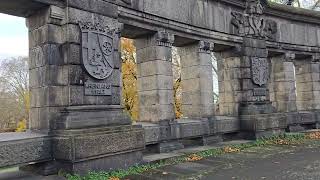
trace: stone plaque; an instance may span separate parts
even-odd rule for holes
[[[252,79],[254,83],[260,86],[267,84],[269,76],[269,70],[267,58],[264,58],[252,57],[251,60],[252,75]]]
[[[85,23],[79,22],[79,24],[82,34],[82,60],[84,67],[90,76],[91,75],[93,78],[102,80],[110,76],[114,68],[113,59],[114,48],[113,41],[115,30],[111,30],[107,27],[102,27],[99,23],[95,24],[89,22]]]
[[[84,85],[85,92],[85,96],[107,96],[111,95],[111,83],[99,83],[88,81],[86,81]]]
[[[265,88],[254,88],[253,91],[254,96],[266,96],[267,94],[267,89]]]

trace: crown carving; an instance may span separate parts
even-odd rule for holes
[[[81,31],[93,31],[102,33],[107,34],[111,34],[109,35],[115,34],[113,33],[117,30],[115,29],[111,29],[110,27],[101,25],[100,23],[84,22],[79,22],[79,24]]]

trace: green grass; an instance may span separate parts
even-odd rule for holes
[[[142,165],[133,166],[126,170],[119,170],[108,172],[90,172],[84,176],[67,174],[65,177],[70,180],[106,180],[112,177],[123,178],[129,175],[140,174],[147,171],[169,165],[172,165],[188,161],[187,158],[191,155],[186,153],[186,155],[179,157],[164,160],[158,163],[153,163]],[[295,134],[286,134],[278,136],[270,137],[272,138],[259,139],[253,142],[238,145],[234,145],[228,146],[234,149],[239,149],[240,151],[246,149],[254,147],[261,147],[271,145],[294,145],[303,143],[306,139],[305,135],[297,133]],[[203,151],[192,154],[202,158],[211,157],[215,157],[226,153],[223,148],[217,148]]]

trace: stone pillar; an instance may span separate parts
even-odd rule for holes
[[[64,9],[55,6],[51,6],[40,11],[36,14],[31,16],[27,19],[27,24],[29,31],[29,71],[31,99],[30,120],[29,128],[33,131],[37,131],[45,133],[49,133],[54,126],[53,120],[58,115],[58,111],[68,105],[68,67],[64,65],[62,55],[60,52],[60,47],[63,42],[63,34],[62,21],[64,17]]]
[[[179,53],[181,57],[181,73],[182,95],[182,112],[184,117],[193,118],[205,118],[213,116],[214,105],[213,94],[213,85],[212,62],[212,58],[211,54],[213,50],[213,43],[201,41],[184,47],[179,47]]]
[[[238,116],[239,112],[239,106],[242,100],[241,79],[246,79],[246,81],[250,79],[250,63],[248,63],[241,61],[241,57],[240,52],[241,51],[240,47],[235,47],[230,50],[221,52],[219,53],[215,53],[217,58],[218,64],[218,71],[219,93],[219,103],[218,105],[219,115],[230,116]]]
[[[293,62],[295,58],[295,54],[291,53],[285,53],[285,54],[271,58],[271,72],[270,85],[269,83],[270,89],[270,100],[275,108],[277,112],[285,114],[288,127],[290,131],[298,131],[303,129],[298,125],[300,120],[299,116],[297,112],[296,99],[296,92],[295,71]]]
[[[284,128],[286,128],[286,122],[285,117],[281,114],[275,114],[275,108],[272,107],[270,100],[268,82],[270,79],[270,63],[268,57],[268,52],[266,48],[266,41],[262,39],[258,39],[249,37],[245,37],[243,42],[242,51],[243,55],[241,60],[243,64],[244,63],[250,64],[250,69],[251,79],[241,79],[242,89],[242,101],[239,109],[241,129],[248,134],[251,138],[258,138],[268,136],[275,134],[282,133]]]
[[[286,53],[287,54],[271,58],[271,72],[270,85],[271,83],[270,90],[270,99],[272,103],[272,104],[276,109],[279,112],[294,112],[297,110],[296,103],[296,96],[295,77],[295,73],[293,61],[295,57],[295,55],[294,54]]]
[[[141,126],[132,126],[130,118],[125,114],[121,105],[121,64],[119,48],[121,24],[117,21],[117,6],[107,2],[84,4],[79,7],[78,1],[73,1],[64,9],[53,6],[46,8],[31,16],[27,20],[29,29],[30,49],[30,73],[31,101],[32,107],[30,115],[31,123],[29,128],[33,131],[47,132],[52,138],[52,154],[53,160],[45,165],[34,165],[31,169],[41,170],[45,175],[60,170],[83,174],[91,171],[108,170],[118,168],[125,168],[131,165],[141,162],[142,158],[141,150],[144,149],[144,134]]]
[[[150,36],[143,37],[135,39],[135,43],[137,56],[138,78],[137,82],[138,84],[139,106],[139,121],[148,122],[158,122],[164,120],[171,120],[175,119],[174,102],[173,78],[172,65],[172,45],[174,41],[174,36],[164,31],[160,31],[155,34]]]
[[[301,116],[301,124],[310,124],[319,123],[320,115],[319,110],[320,112],[320,69],[319,56],[313,56],[312,58],[308,58],[303,60],[296,60],[295,63],[296,76],[297,96],[297,109]]]

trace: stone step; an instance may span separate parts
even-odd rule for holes
[[[145,155],[143,158],[143,162],[146,163],[156,163],[161,161],[179,157],[183,156],[183,155],[195,153],[212,149],[221,148],[226,146],[239,145],[249,143],[255,141],[247,140],[231,140],[233,141],[228,141],[217,143],[213,145],[201,146],[192,147],[188,147],[183,149],[177,150],[167,153],[157,153]]]

